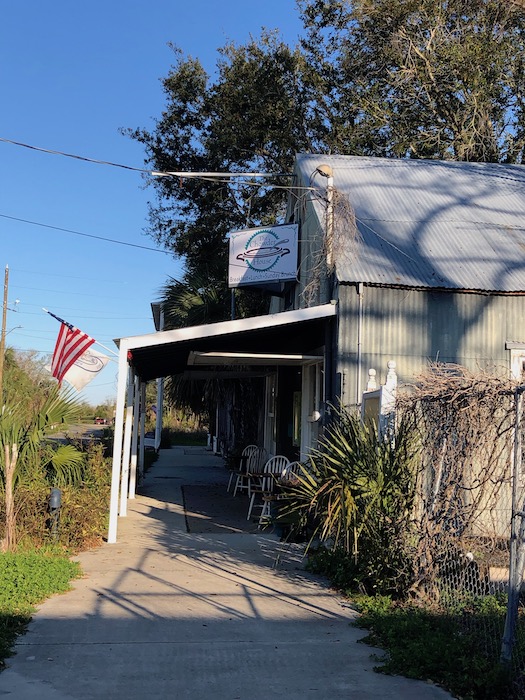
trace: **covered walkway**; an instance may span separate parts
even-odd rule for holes
[[[195,700],[258,700],[285,697],[289,700],[351,698],[362,700],[436,700],[451,697],[431,684],[373,673],[372,648],[356,642],[364,633],[352,626],[355,614],[349,605],[317,578],[303,571],[302,546],[282,544],[274,533],[261,533],[246,520],[246,498],[224,497],[228,475],[221,459],[200,448],[176,448],[163,451],[119,523],[119,542],[82,554],[79,558],[85,574],[67,594],[50,599],[40,607],[26,635],[21,637],[8,669],[0,674],[0,696],[17,700],[138,700],[174,697]]]

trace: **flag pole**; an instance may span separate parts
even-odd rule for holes
[[[95,342],[94,344],[99,346],[116,357],[118,357],[118,353],[109,348],[101,343],[95,340]],[[115,361],[117,361],[112,359],[114,358],[110,358],[110,360]]]
[[[111,349],[107,347],[98,341],[95,340],[94,343],[104,349],[108,352],[116,357],[118,357],[118,353]],[[42,310],[48,314],[53,316],[49,310],[42,306]]]

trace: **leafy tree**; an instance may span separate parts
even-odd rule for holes
[[[230,298],[225,289],[210,284],[206,278],[200,275],[194,275],[185,282],[171,279],[167,282],[162,291],[162,303],[166,328],[170,329],[204,324],[222,321],[230,316]],[[212,407],[219,403],[244,405],[243,401],[252,405],[259,395],[260,387],[256,380],[251,379],[226,381],[219,375],[213,379],[195,380],[179,375],[169,377],[166,383],[166,396],[171,405],[181,409],[188,409],[202,420],[213,420]],[[231,417],[235,433],[241,440],[249,436],[250,441],[254,440],[257,433],[257,412],[232,411]]]
[[[186,282],[173,279],[168,280],[162,290],[162,306],[164,313],[165,329],[173,329],[222,321],[229,317],[229,301],[226,289],[210,282],[204,275],[197,274],[187,278]],[[180,375],[169,377],[166,386],[166,396],[171,404],[180,408],[187,408],[199,416],[207,412],[207,399],[216,394],[213,390],[214,382],[199,380],[195,381],[184,378]]]
[[[103,404],[98,404],[95,408],[90,410],[89,414],[88,414],[90,418],[97,417],[103,418],[109,421],[114,417],[115,413],[115,401],[111,399],[106,399]]]
[[[243,45],[228,44],[219,51],[216,75],[210,79],[198,59],[186,57],[174,47],[175,61],[163,83],[167,104],[153,131],[128,129],[125,133],[145,146],[147,165],[156,171],[235,172],[260,171],[290,175],[295,152],[310,151],[366,155],[492,161],[521,162],[525,143],[524,114],[524,48],[525,12],[519,4],[497,0],[451,0],[445,3],[432,0],[298,0],[305,33],[298,46],[288,47],[275,32],[267,32]],[[150,234],[186,261],[185,283],[195,275],[208,279],[208,286],[225,287],[227,258],[226,236],[229,231],[280,221],[290,179],[278,176],[255,182],[249,179],[154,177],[149,180],[155,189],[158,201],[150,206]],[[251,299],[241,311],[245,314],[260,312],[260,306]]]
[[[226,289],[215,286],[202,274],[196,273],[184,281],[169,279],[162,289],[162,306],[164,313],[164,321],[166,329],[172,329],[221,321],[227,319],[230,314],[230,302]]]
[[[484,161],[522,162],[524,146],[524,41],[525,15],[521,6],[499,0],[451,0],[445,3],[432,0],[364,0],[348,1],[300,0],[307,35],[302,44],[310,68],[308,80],[323,93],[322,104],[330,122],[327,144],[333,151],[388,156]]]
[[[278,40],[276,34],[264,34],[259,41],[251,40],[244,46],[227,45],[220,52],[216,79],[212,82],[197,59],[185,57],[175,49],[176,62],[163,82],[167,100],[166,108],[152,133],[143,129],[127,130],[128,135],[145,145],[148,165],[157,171],[242,172],[260,171],[279,175],[262,180],[238,177],[233,184],[222,178],[192,178],[156,177],[149,182],[156,188],[158,202],[150,208],[151,235],[185,260],[186,272],[182,282],[186,283],[195,276],[207,279],[206,290],[217,288],[222,295],[226,286],[227,254],[226,236],[229,232],[261,224],[270,225],[284,209],[286,190],[295,152],[311,147],[307,132],[300,76],[301,55]],[[238,302],[241,315],[261,312],[261,296],[240,292]]]
[[[39,358],[37,354],[33,352],[23,353],[15,351],[11,348],[7,348],[5,353],[3,382],[2,390],[4,402],[11,404],[22,401],[29,413],[43,401],[46,394],[56,383],[51,377],[48,371],[44,369],[44,361]]]

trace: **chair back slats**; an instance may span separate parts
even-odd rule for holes
[[[241,455],[241,470],[246,471],[247,465],[250,458],[255,454],[256,454],[259,448],[255,445],[249,445],[245,447]]]
[[[266,454],[265,450],[254,445],[249,445],[242,451],[241,459],[233,492],[234,498],[238,491],[247,491],[250,496],[250,475],[253,471],[258,469],[260,464],[264,462]],[[228,490],[230,485],[229,483]]]
[[[229,493],[232,483],[236,482],[236,486],[235,493],[242,480],[242,475],[246,473],[248,457],[259,449],[255,444],[250,444],[243,449],[239,461],[229,468],[230,474],[227,489]]]
[[[259,473],[263,471],[264,464],[266,459],[266,450],[263,448],[257,448],[247,456],[247,466],[246,470],[248,474]]]
[[[276,477],[282,474],[283,471],[290,462],[284,455],[278,455],[269,459],[264,466],[264,471],[265,477],[264,477],[262,490],[265,491],[272,492],[274,488]]]

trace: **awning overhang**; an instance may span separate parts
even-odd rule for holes
[[[123,338],[116,341],[121,351],[125,351],[136,374],[144,381],[186,372],[196,365],[247,365],[306,364],[319,359],[318,349],[324,345],[327,321],[337,315],[337,307],[335,303],[328,304],[261,316],[154,333],[146,335]]]

